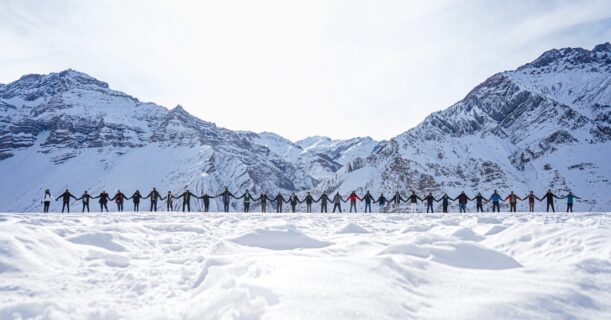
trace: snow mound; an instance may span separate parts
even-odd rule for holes
[[[87,233],[67,238],[71,242],[78,244],[93,246],[103,248],[110,251],[116,251],[118,252],[125,251],[125,247],[113,241],[113,235],[109,233],[96,232],[94,233]]]
[[[432,227],[433,226],[417,225],[412,225],[406,227],[401,230],[401,233],[421,232],[425,232],[430,230]]]
[[[493,217],[477,217],[477,223],[480,224],[500,224],[501,222],[501,221]]]
[[[308,236],[303,233],[295,227],[291,225],[287,225],[285,226],[272,227],[264,229],[257,229],[243,234],[235,238],[229,239],[229,241],[246,246],[257,247],[274,250],[287,250],[311,248],[322,248],[330,245],[331,243],[315,239]]]
[[[453,238],[454,237],[465,241],[470,241],[477,242],[483,240],[484,238],[474,233],[471,229],[467,228],[462,228],[452,233]]]
[[[509,227],[505,226],[499,225],[495,225],[487,231],[484,235],[487,236],[494,235],[499,233],[503,231]]]
[[[420,245],[412,243],[406,243],[391,245],[386,248],[380,253],[381,255],[392,254],[398,254],[418,257],[432,260],[432,261],[454,267],[472,269],[487,269],[494,270],[516,268],[522,267],[522,265],[512,258],[504,254],[484,247],[469,243],[444,241],[446,242],[437,242],[430,245]]]
[[[352,223],[348,223],[343,227],[336,231],[335,230],[335,234],[355,234],[370,233],[369,231],[356,224]]]

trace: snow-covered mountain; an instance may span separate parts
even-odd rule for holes
[[[418,190],[437,193],[448,191],[452,196],[463,189],[469,194],[479,190],[487,196],[496,188],[507,194],[511,189],[523,196],[529,189],[539,193],[549,188],[564,194],[570,190],[583,197],[588,209],[607,209],[611,208],[611,123],[611,43],[597,45],[592,51],[579,48],[568,48],[546,52],[534,61],[514,70],[494,75],[472,90],[465,98],[449,108],[432,114],[416,127],[386,142],[353,172],[338,175],[335,184],[344,192],[362,187],[377,190]]]
[[[339,191],[344,192],[369,189],[376,193],[413,190],[454,193],[460,191],[489,193],[494,189],[524,193],[531,189],[540,192],[549,187],[560,192],[571,190],[585,198],[587,209],[610,209],[611,205],[610,158],[611,120],[611,44],[605,43],[590,50],[569,48],[548,51],[534,61],[514,70],[494,75],[472,90],[464,99],[447,109],[430,115],[418,126],[388,141],[377,142],[369,138],[334,140],[324,137],[311,137],[294,143],[273,133],[234,132],[196,118],[179,106],[170,110],[152,103],[145,103],[124,93],[110,89],[108,85],[85,74],[71,70],[45,75],[27,75],[12,83],[0,86],[0,171],[3,181],[0,185],[0,211],[30,211],[38,208],[43,190],[48,188],[57,193],[67,187],[77,194],[87,189],[92,192],[121,190],[127,193],[135,191],[148,192],[154,185],[163,191],[179,192],[188,187],[193,192],[216,192],[225,186],[240,193],[247,189],[255,193],[265,191],[269,193],[314,190]]]

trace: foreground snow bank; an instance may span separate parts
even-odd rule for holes
[[[330,214],[212,214],[123,213],[96,215],[38,215],[0,214],[0,319],[165,319],[293,319],[375,319],[572,318],[607,319],[611,317],[611,218],[605,214],[400,215]]]

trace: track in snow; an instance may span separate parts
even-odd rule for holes
[[[39,317],[43,319],[113,319],[118,318],[141,319],[155,318],[184,319],[326,319],[555,318],[609,319],[611,314],[611,220],[608,214],[577,213],[571,214],[422,214],[224,214],[113,213],[109,214],[0,214],[0,319]]]

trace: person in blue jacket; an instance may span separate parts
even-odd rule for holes
[[[572,194],[574,193],[570,192],[569,192],[567,196],[561,197],[567,199],[567,211],[565,212],[573,212],[573,209],[574,199],[582,199],[579,197]]]
[[[494,213],[496,209],[499,213],[500,211],[500,202],[502,199],[502,198],[497,192],[497,190],[494,190],[494,193],[493,193],[488,201],[492,201],[493,205],[493,211]]]

